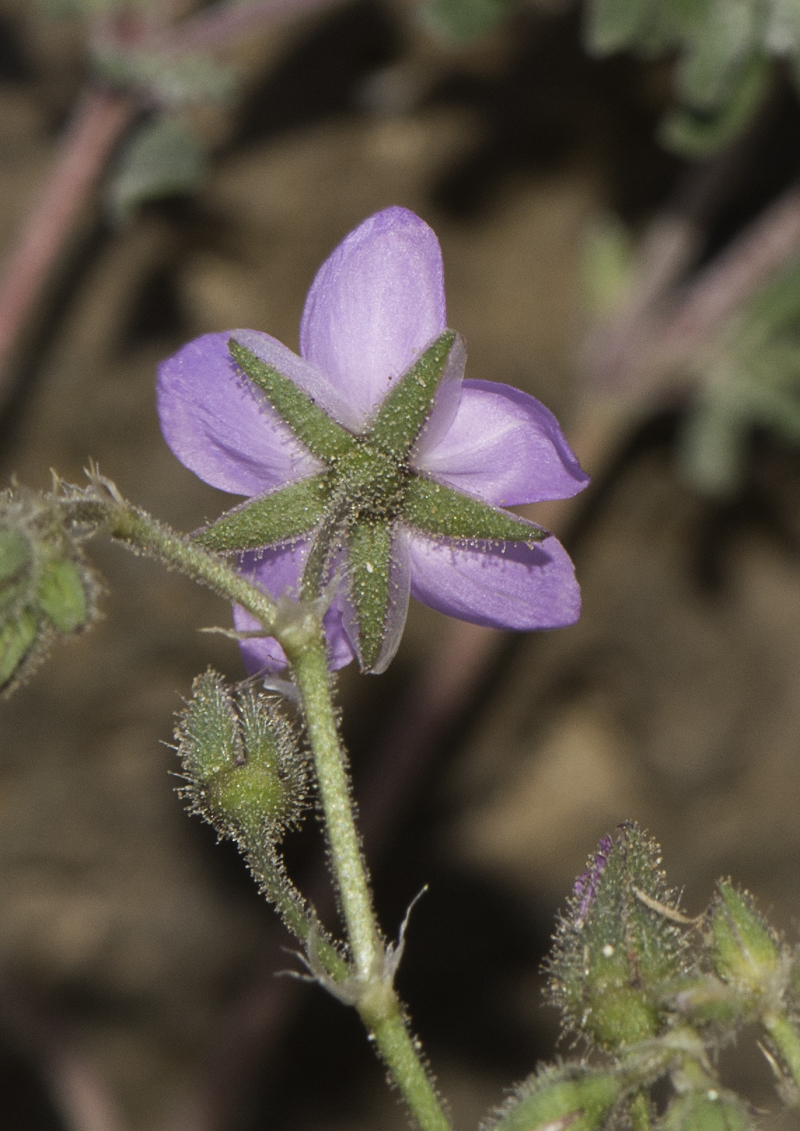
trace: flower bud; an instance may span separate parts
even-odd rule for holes
[[[663,982],[681,975],[684,943],[675,921],[684,921],[659,869],[660,848],[630,822],[620,826],[614,840],[606,836],[576,883],[565,914],[560,923],[549,967],[552,999],[563,1011],[568,1025],[603,1048],[613,1049],[655,1036],[667,1018],[659,987]]]
[[[746,892],[738,891],[728,882],[721,881],[718,885],[718,896],[711,908],[710,917],[711,932],[710,947],[715,969],[722,979],[752,993],[759,993],[765,989],[781,967],[781,954],[776,934],[756,910],[751,896]]]
[[[566,1131],[567,1126],[574,1131],[593,1131],[604,1123],[621,1090],[620,1082],[611,1074],[582,1065],[562,1065],[555,1067],[544,1067],[518,1087],[513,1095],[498,1114],[497,1120],[484,1126],[483,1131],[533,1131],[546,1128],[552,1131]]]
[[[59,498],[18,487],[0,493],[0,689],[10,690],[29,674],[46,653],[48,645],[55,635],[67,635],[85,629],[96,616],[96,599],[99,589],[97,578],[83,556],[81,545],[87,533],[65,519]]]
[[[703,1091],[691,1091],[675,1098],[670,1104],[661,1122],[661,1131],[752,1131],[754,1124],[745,1107],[735,1095],[727,1091],[711,1088]]]
[[[276,842],[285,827],[298,819],[305,795],[305,767],[290,723],[278,710],[271,698],[248,689],[233,696],[220,676],[210,670],[195,680],[191,698],[177,725],[176,736],[187,784],[184,791],[194,810],[206,818],[222,835],[232,837],[253,852],[265,838]]]

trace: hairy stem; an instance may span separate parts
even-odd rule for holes
[[[356,830],[344,751],[341,744],[331,694],[331,681],[321,626],[316,640],[288,651],[302,699],[324,812],[332,866],[350,941],[357,990],[355,1004],[394,1080],[422,1131],[449,1131],[450,1126],[404,1020],[402,1009],[392,983],[392,978],[373,907],[366,868]]]

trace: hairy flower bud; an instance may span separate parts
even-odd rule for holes
[[[209,670],[194,681],[191,697],[177,724],[176,737],[187,784],[183,791],[194,809],[213,825],[221,835],[234,838],[245,848],[253,853],[264,840],[277,841],[285,827],[298,819],[305,795],[305,769],[292,726],[270,698],[247,689],[234,696],[217,673]]]
[[[686,921],[677,909],[675,895],[667,889],[660,869],[660,848],[631,822],[620,826],[614,840],[606,836],[576,883],[566,912],[559,925],[553,956],[549,961],[552,1000],[563,1010],[567,1024],[601,1047],[613,1049],[657,1035],[667,1017],[659,988],[665,981],[681,974],[684,942],[676,922]]]
[[[85,629],[96,616],[96,599],[100,587],[96,576],[84,558],[81,545],[87,533],[66,520],[58,498],[17,487],[0,493],[0,689],[10,691],[29,674],[46,653],[50,641],[57,635],[68,635]]]
[[[482,1131],[535,1131],[546,1128],[550,1131],[592,1131],[602,1126],[622,1089],[617,1078],[611,1074],[583,1065],[567,1064],[554,1067],[544,1067],[518,1087],[497,1115],[496,1120],[483,1125]]]
[[[718,897],[712,906],[710,914],[711,937],[710,943],[712,958],[717,972],[725,981],[757,995],[767,989],[781,966],[781,953],[777,936],[755,908],[752,898],[747,892],[736,890],[730,882],[720,881],[718,885]]]

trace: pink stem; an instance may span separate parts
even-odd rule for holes
[[[679,351],[681,355],[687,355],[712,334],[721,329],[727,319],[739,309],[781,268],[800,253],[800,185],[794,184],[700,274],[699,278],[689,286],[680,304],[668,323],[661,346],[666,352]]]
[[[136,106],[130,97],[97,87],[88,87],[83,93],[60,144],[53,167],[7,256],[0,275],[0,408],[11,394],[8,366],[14,348],[52,274],[53,268],[72,230],[79,213],[100,177],[110,154],[135,114]]]

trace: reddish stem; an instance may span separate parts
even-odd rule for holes
[[[11,394],[8,366],[14,348],[52,274],[53,268],[72,230],[79,213],[103,172],[109,156],[137,111],[131,97],[97,87],[88,87],[82,95],[61,142],[51,171],[7,256],[0,275],[0,408]]]

